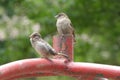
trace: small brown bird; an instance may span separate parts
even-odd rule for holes
[[[67,58],[68,58],[68,56],[64,54],[61,54],[60,52],[60,54],[55,51],[47,42],[42,39],[39,33],[35,32],[31,34],[30,37],[30,41],[32,45],[32,46],[37,52],[38,53],[43,57],[48,59],[50,56],[59,55],[61,55]]]
[[[60,13],[54,17],[57,19],[57,20],[56,24],[58,33],[60,35],[64,35],[62,36],[69,34],[73,35],[74,39],[74,42],[76,42],[75,37],[75,35],[73,27],[71,21],[68,16],[64,13]]]

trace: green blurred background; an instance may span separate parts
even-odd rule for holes
[[[78,62],[87,62],[98,63],[114,65],[120,65],[120,13],[120,0],[0,0],[0,65],[14,61],[22,59],[39,57],[31,46],[29,39],[29,35],[33,32],[35,31],[39,31],[44,39],[50,43],[52,46],[52,36],[56,34],[57,33],[56,26],[56,20],[54,17],[57,13],[61,12],[65,12],[70,18],[72,22],[75,29],[76,36],[77,42],[75,43],[74,50],[74,60]],[[69,79],[74,80],[72,78],[63,76],[61,77],[51,77],[39,78],[19,79],[22,80],[71,80]]]

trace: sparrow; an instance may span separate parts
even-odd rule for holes
[[[74,29],[72,25],[71,21],[68,16],[64,13],[62,12],[63,13],[59,13],[54,17],[58,20],[56,22],[57,30],[59,35],[63,35],[63,36],[68,34],[73,35],[74,39],[74,42],[76,42],[75,37]]]
[[[58,53],[52,48],[50,44],[49,44],[45,41],[42,39],[40,34],[36,32],[35,32],[31,34],[30,37],[30,41],[32,46],[36,51],[36,52],[44,58],[48,58],[47,59],[52,56],[59,55],[61,55],[67,58],[68,58],[68,56],[64,54],[60,53]]]

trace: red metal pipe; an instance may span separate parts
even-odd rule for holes
[[[38,72],[40,73],[31,73],[25,74],[14,76],[10,78],[6,79],[7,80],[12,80],[20,78],[25,78],[34,77],[38,77],[51,76],[56,76],[56,74],[50,73],[42,73]]]
[[[73,76],[80,76],[85,75],[90,76],[103,77],[116,79],[119,78],[120,74],[120,67],[118,66],[114,66],[98,64],[88,63],[77,62],[73,62],[65,63],[64,60],[62,60],[52,59],[51,61],[44,59],[27,59],[23,60],[17,61],[3,65],[0,68],[0,80],[8,80],[12,78],[12,77],[19,78],[19,74],[20,75],[22,75],[32,73],[42,73],[46,74],[48,73],[60,75]],[[21,78],[23,77],[25,76],[21,76]],[[35,76],[37,76],[36,74]],[[16,77],[17,75],[18,77]]]
[[[67,35],[61,36],[55,35],[57,36],[53,36],[53,47],[57,52],[61,52],[69,56],[70,60],[73,61],[73,52],[74,44],[73,46],[74,43],[72,35]]]
[[[60,58],[48,60],[46,59],[36,58],[38,59],[26,59],[13,62],[0,66],[0,80],[11,80],[19,78],[30,77],[45,76],[62,75],[71,76],[76,78],[80,80],[92,80],[96,79],[96,77],[100,79],[101,77],[112,78],[116,80],[120,80],[120,68],[119,66],[115,66],[99,64],[90,63],[76,62],[66,62],[66,59],[58,59]],[[62,53],[65,54],[69,56],[71,61],[73,60],[73,41],[72,36],[63,36],[65,37],[58,36],[54,36],[53,39],[53,47],[54,47],[56,51],[60,52],[64,52]],[[36,74],[38,73],[43,73],[41,74]]]

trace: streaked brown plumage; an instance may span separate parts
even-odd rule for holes
[[[57,20],[56,24],[58,33],[60,35],[64,35],[62,36],[69,34],[73,35],[74,39],[74,43],[76,40],[75,39],[75,35],[73,27],[71,21],[68,16],[64,13],[59,13],[59,14],[55,16]]]
[[[30,37],[30,41],[32,45],[32,46],[37,52],[39,54],[43,57],[45,58],[49,58],[50,56],[61,55],[65,57],[69,57],[67,55],[63,54],[60,53],[60,54],[55,51],[47,42],[42,39],[39,33],[35,32],[31,34]]]

